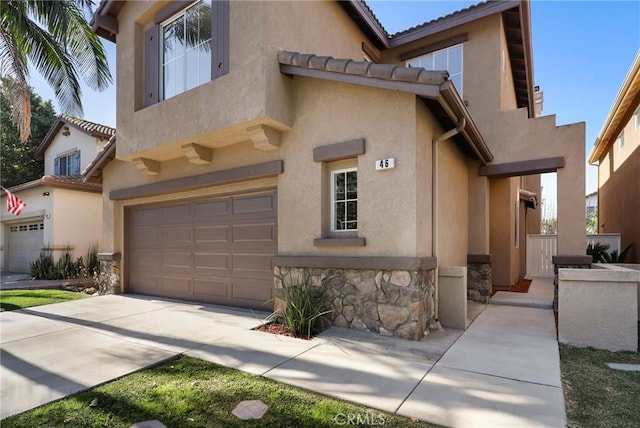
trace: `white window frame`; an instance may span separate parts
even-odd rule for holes
[[[164,32],[165,28],[175,21],[183,17],[185,17],[188,11],[198,6],[204,0],[198,0],[176,13],[166,20],[160,23],[160,32],[158,52],[159,57],[158,62],[159,72],[158,70],[159,96],[160,101],[172,98],[204,84],[212,80],[211,71],[209,76],[205,82],[198,84],[192,88],[186,88],[186,78],[188,70],[186,70],[186,59],[184,59],[183,82],[184,87],[182,91],[173,93],[169,98],[165,97],[164,68],[164,51],[163,47],[164,41]],[[213,54],[212,47],[210,47],[210,53],[209,60],[211,65],[211,57]],[[214,28],[211,28],[211,36],[213,37]],[[211,45],[211,39],[207,42]]]
[[[77,148],[70,151],[65,152],[57,156],[54,161],[54,171],[55,169],[55,160],[58,164],[58,170],[53,172],[60,176],[70,176],[77,175],[81,174],[82,170],[81,160],[81,156],[82,155],[78,154],[78,174],[73,174],[73,159],[76,155],[76,153],[81,153]],[[61,170],[60,165],[64,159],[65,165],[65,169],[64,174]]]
[[[335,196],[335,178],[336,174],[352,172],[358,172],[358,167],[351,167],[349,168],[336,169],[331,171],[331,184],[330,188],[331,193],[330,200],[331,204],[330,208],[331,212],[331,232],[340,233],[350,233],[357,232],[359,228],[351,229],[336,229],[336,208],[337,202],[343,202],[341,201],[336,201]],[[353,201],[353,199],[346,199],[346,191],[345,194],[345,204],[348,202]],[[355,200],[357,206],[358,204],[359,194]],[[355,222],[359,223],[359,212]],[[357,193],[357,187],[356,190]]]
[[[616,143],[618,151],[622,150],[622,149],[624,146],[624,129],[618,136],[616,140]]]
[[[451,74],[449,80],[454,76],[460,76],[460,88],[456,84],[456,88],[462,98],[463,94],[464,80],[464,43],[459,43],[439,50],[433,51],[417,57],[412,58],[406,61],[405,64],[407,67],[411,67],[411,63],[422,59],[428,56],[432,56],[432,62],[431,67],[426,67],[421,64],[420,66],[426,69],[431,71],[435,70],[434,66],[435,58],[436,54],[440,53],[447,52],[447,68],[449,63],[449,51],[455,48],[460,47],[461,56],[460,60],[460,64],[461,70],[459,73]]]
[[[635,111],[633,116],[634,120],[634,130],[638,130],[640,127],[640,105]]]

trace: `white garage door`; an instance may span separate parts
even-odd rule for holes
[[[28,222],[10,225],[8,233],[8,271],[13,272],[29,273],[29,264],[38,258],[43,245],[44,233],[44,225],[42,221]]]

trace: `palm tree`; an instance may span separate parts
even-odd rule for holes
[[[30,133],[31,112],[28,79],[29,72],[28,63],[29,60],[47,81],[53,89],[62,111],[73,115],[82,115],[81,91],[78,75],[94,90],[104,90],[113,82],[108,66],[106,55],[101,41],[92,31],[83,14],[83,9],[92,10],[94,0],[0,0],[0,76],[10,98],[12,119],[18,128],[21,141],[26,141]]]

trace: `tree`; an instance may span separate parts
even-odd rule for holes
[[[16,127],[12,125],[9,97],[5,86],[0,86],[0,176],[2,180],[2,186],[9,187],[37,179],[43,176],[43,161],[35,159],[34,152],[56,120],[56,113],[51,101],[45,101],[30,89],[30,103],[32,107],[32,116],[30,137],[22,144]]]
[[[94,0],[0,0],[0,75],[3,79],[10,78],[14,84],[7,86],[12,120],[19,130],[20,141],[27,141],[31,128],[30,123],[32,114],[29,94],[28,77],[28,62],[29,60],[53,88],[62,112],[82,116],[81,90],[78,75],[94,90],[105,90],[112,81],[103,45],[98,36],[93,33],[83,14],[83,9],[92,10]]]

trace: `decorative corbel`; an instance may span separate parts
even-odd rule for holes
[[[150,159],[141,157],[133,159],[133,162],[139,170],[144,172],[148,175],[156,175],[160,174],[161,163],[157,161]]]
[[[250,139],[253,143],[254,148],[265,150],[274,150],[279,148],[280,144],[280,132],[274,129],[264,125],[259,125],[246,128]]]
[[[183,154],[186,156],[190,163],[200,165],[207,164],[211,163],[212,155],[212,150],[206,147],[194,143],[190,143],[182,146],[181,147]]]

